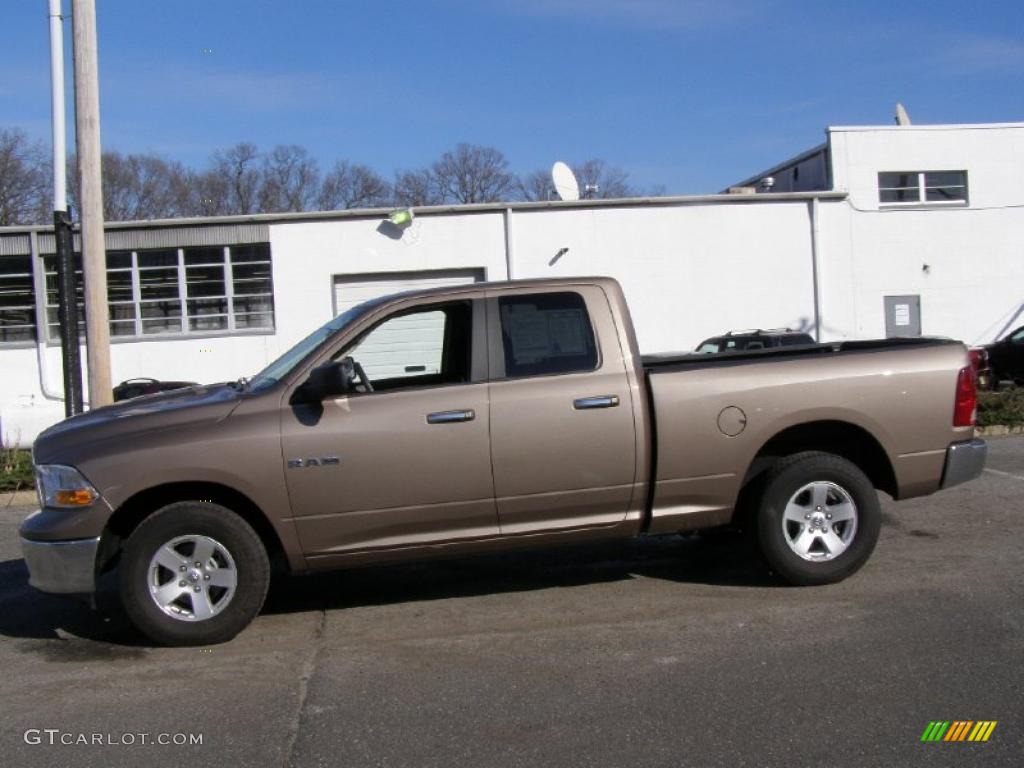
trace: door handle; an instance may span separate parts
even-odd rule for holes
[[[577,410],[618,407],[619,403],[619,396],[611,395],[605,396],[594,396],[581,398],[573,400],[573,407]]]
[[[470,408],[465,410],[456,410],[431,413],[426,416],[426,420],[428,424],[441,424],[471,421],[475,419],[475,411]]]

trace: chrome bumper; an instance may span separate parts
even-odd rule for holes
[[[21,539],[23,555],[30,575],[29,584],[44,592],[61,594],[92,593],[95,588],[95,577],[96,559],[100,538],[96,538],[61,541],[40,541]]]
[[[948,447],[941,488],[945,489],[974,479],[982,474],[987,456],[987,443],[983,440],[976,438],[972,440],[953,444]]]

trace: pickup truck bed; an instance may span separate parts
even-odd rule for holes
[[[659,431],[649,532],[699,528],[730,522],[742,488],[781,457],[800,449],[837,452],[855,459],[875,487],[898,499],[932,493],[942,482],[947,443],[973,436],[967,431],[957,431],[935,414],[952,414],[952,396],[964,355],[962,344],[944,339],[894,339],[849,342],[709,355],[653,355],[642,357],[655,422]]]
[[[711,354],[703,354],[689,351],[640,355],[645,370],[656,372],[666,369],[673,370],[677,366],[724,365],[737,363],[811,356],[831,357],[840,353],[884,351],[936,345],[959,345],[955,340],[932,337],[919,337],[866,340],[854,340],[737,351],[727,351]]]

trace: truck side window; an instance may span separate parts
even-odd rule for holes
[[[503,297],[499,299],[499,308],[506,377],[515,377],[590,371],[597,369],[598,359],[593,329],[582,296],[572,291]]]
[[[470,378],[472,311],[470,301],[458,301],[418,308],[389,317],[374,327],[344,353],[361,364],[375,391],[389,391],[409,387],[432,386],[468,382]]]

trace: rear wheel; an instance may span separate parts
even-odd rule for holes
[[[804,452],[782,459],[769,471],[757,513],[757,537],[761,551],[771,567],[784,581],[796,585],[814,585],[838,582],[857,571],[872,553],[879,535],[881,512],[877,494],[867,476],[853,463],[836,455],[819,452]]]
[[[249,624],[261,608],[269,585],[270,569],[266,552],[258,536],[241,517],[222,506],[203,502],[179,502],[163,508],[139,524],[125,545],[120,568],[120,594],[126,612],[134,624],[152,640],[165,645],[207,645],[228,641]]]

